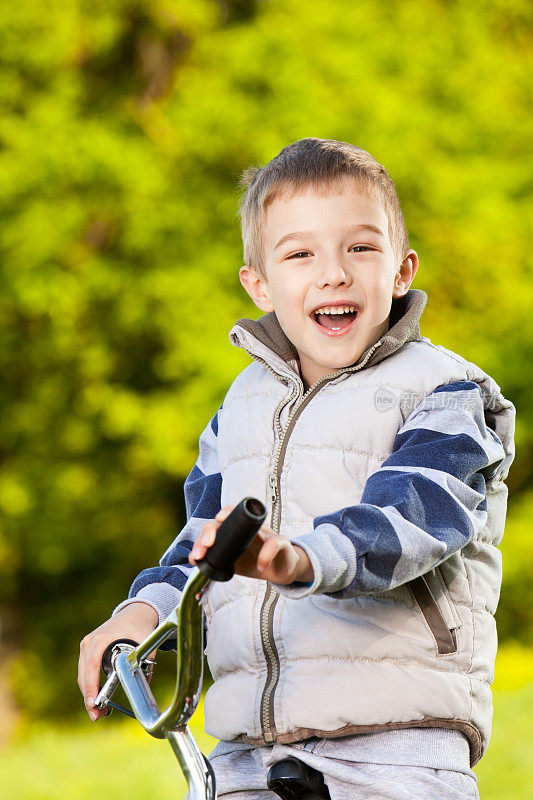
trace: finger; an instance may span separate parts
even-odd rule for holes
[[[87,661],[85,673],[85,686],[84,701],[87,712],[92,721],[97,721],[100,717],[109,715],[110,709],[95,707],[95,701],[100,690],[99,681],[103,651],[99,654],[101,647],[96,652],[92,653],[90,658]]]
[[[77,682],[81,692],[84,696],[84,674],[83,676],[84,668],[84,660],[85,662],[84,653],[84,644],[83,640],[80,644],[80,654],[78,662],[78,669]]]
[[[250,549],[255,549],[258,555],[267,542],[272,540],[279,543],[283,538],[282,536],[275,534],[268,526],[262,526],[259,530],[251,544]]]
[[[101,708],[95,706],[88,712],[90,718],[92,722],[97,721],[101,716],[108,716],[109,710]]]
[[[99,710],[93,706],[99,691],[99,680],[101,664],[101,652],[99,656],[93,651],[87,660],[85,665],[84,676],[84,701],[87,712],[93,721],[99,718]]]
[[[199,543],[207,548],[212,546],[215,541],[218,529],[221,526],[214,521],[210,521],[203,526],[202,532],[199,538]]]
[[[213,545],[215,541],[218,528],[221,524],[214,521],[209,522],[204,524],[200,535],[194,544],[189,557],[189,562],[194,564],[196,561],[201,559],[205,556],[207,549]]]
[[[94,706],[94,699],[92,696],[88,696],[85,700],[85,704],[87,712],[91,720],[95,721],[99,718],[101,711],[100,709]]]
[[[227,505],[220,510],[215,516],[215,519],[219,521],[219,522],[223,522],[229,515],[235,507],[234,505]]]
[[[274,536],[266,539],[257,557],[257,567],[259,572],[266,572],[272,565],[274,560],[282,548],[283,543],[280,536]]]
[[[208,547],[203,544],[198,540],[194,545],[189,555],[189,562],[192,564],[196,564],[196,562],[204,558],[207,552]]]

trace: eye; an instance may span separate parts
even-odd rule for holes
[[[297,259],[301,256],[305,257],[310,255],[309,251],[299,251],[286,257],[289,259]],[[349,248],[351,250],[357,250],[361,252],[364,251],[370,251],[374,248],[364,245],[355,245]]]
[[[304,255],[309,255],[309,252],[307,251],[299,251],[299,252],[292,254],[286,258],[292,259],[290,258],[296,258],[297,256]]]

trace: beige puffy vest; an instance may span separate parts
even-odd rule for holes
[[[258,322],[240,321],[231,332],[234,343],[245,348],[255,359],[231,385],[219,415],[218,454],[222,477],[222,505],[238,503],[244,496],[256,496],[266,503],[274,529],[294,539],[313,530],[313,518],[359,502],[366,481],[391,453],[395,437],[414,406],[405,399],[425,397],[442,384],[464,380],[478,382],[484,399],[486,420],[503,443],[507,457],[495,477],[487,482],[488,522],[473,541],[422,578],[386,592],[341,599],[320,593],[294,599],[279,593],[270,583],[236,576],[228,583],[213,584],[203,600],[208,623],[207,657],[215,682],[207,694],[205,706],[206,731],[218,738],[264,744],[274,742],[287,743],[313,736],[330,737],[405,727],[447,727],[461,729],[470,740],[472,765],[480,759],[489,740],[492,712],[491,689],[497,644],[494,616],[501,584],[501,556],[497,547],[503,535],[507,500],[506,476],[513,457],[514,408],[487,374],[474,364],[420,336],[418,321],[426,301],[425,293],[412,289],[395,310],[396,320],[387,333],[351,367],[305,392],[297,371],[294,351],[272,314]]]

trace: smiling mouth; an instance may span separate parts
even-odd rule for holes
[[[327,307],[319,309],[310,315],[319,326],[329,331],[334,332],[341,331],[351,325],[356,319],[359,311],[357,307],[353,306],[343,306],[336,308]]]

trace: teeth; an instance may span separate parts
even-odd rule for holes
[[[328,314],[339,315],[344,313],[355,312],[356,308],[355,306],[335,307],[329,307],[321,308],[315,311],[315,314]]]

